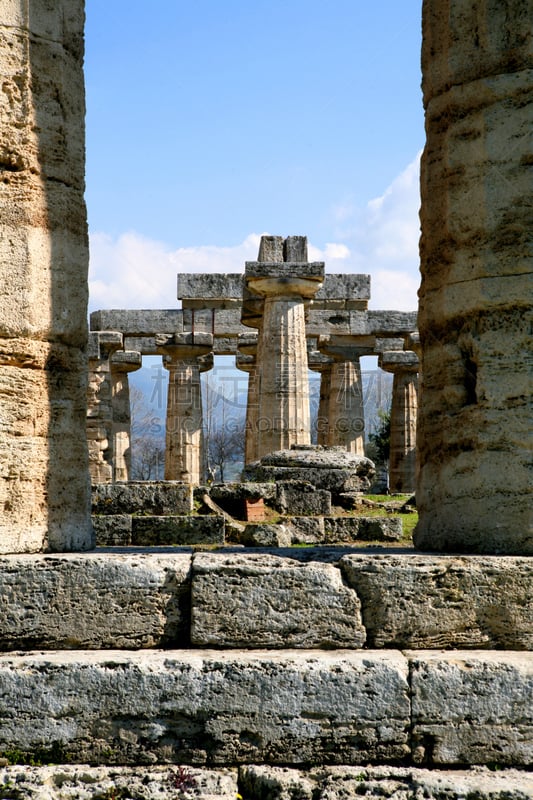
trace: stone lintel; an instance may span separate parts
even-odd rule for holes
[[[249,278],[282,278],[295,277],[323,282],[325,265],[324,262],[264,262],[254,261],[245,263],[245,278],[247,282]]]
[[[160,347],[187,347],[192,346],[205,348],[213,346],[213,335],[209,333],[195,332],[174,333],[171,337],[164,334],[157,334],[155,338],[156,344]]]
[[[99,330],[89,332],[88,341],[87,354],[89,360],[98,360],[106,358],[112,353],[123,346],[123,336],[119,331],[107,330]]]
[[[400,338],[376,337],[375,354],[379,354],[385,351],[400,351],[405,349],[404,338]]]
[[[369,331],[378,336],[388,337],[389,336],[396,337],[400,334],[405,333],[410,333],[417,330],[417,311],[408,312],[389,310],[370,310],[368,313],[368,323]]]
[[[125,350],[137,351],[143,356],[160,355],[162,354],[156,344],[155,335],[151,337],[146,336],[140,337],[136,337],[124,336],[124,346]]]
[[[370,275],[364,274],[330,274],[324,275],[324,283],[315,296],[315,302],[318,304],[325,301],[334,300],[343,300],[347,301],[358,300],[370,300]]]
[[[242,301],[244,278],[243,274],[227,273],[204,273],[192,274],[184,273],[178,275],[178,285],[177,298],[183,301],[183,307],[187,308],[187,301],[210,301],[237,300]]]
[[[122,372],[130,372],[135,371],[142,367],[142,355],[139,351],[125,350],[123,351],[118,351],[112,354],[111,359],[112,367]]]
[[[312,306],[308,312],[306,324],[306,330],[307,336],[320,336],[326,334],[334,334],[349,335],[351,332],[351,318],[353,314],[361,315],[363,321],[361,333],[365,334],[366,311],[357,312],[342,310],[341,311],[316,309]]]
[[[103,331],[114,330],[121,331],[124,335],[140,337],[152,336],[156,333],[167,333],[172,334],[178,331],[183,331],[183,324],[184,312],[180,309],[171,309],[167,310],[101,310],[90,313],[90,329]]]
[[[415,352],[411,351],[385,351],[379,355],[378,363],[379,367],[385,371],[394,373],[403,371],[414,372],[418,372],[420,368],[419,358]]]

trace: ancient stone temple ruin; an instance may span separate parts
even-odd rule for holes
[[[133,356],[160,355],[170,372],[166,417],[167,423],[165,478],[198,484],[202,481],[202,402],[199,381],[200,372],[212,369],[214,355],[234,355],[237,367],[249,372],[246,436],[246,465],[272,452],[311,443],[308,368],[321,372],[322,395],[329,400],[318,429],[320,445],[340,446],[357,455],[364,455],[363,435],[364,425],[360,362],[361,355],[377,355],[400,370],[403,358],[411,376],[410,414],[404,418],[395,413],[400,401],[393,403],[398,438],[393,463],[402,459],[402,469],[395,469],[396,491],[413,491],[415,478],[416,376],[418,357],[405,345],[416,332],[416,312],[369,311],[370,275],[327,274],[323,263],[308,263],[306,237],[262,236],[257,262],[247,262],[244,274],[178,275],[178,293],[182,310],[104,310],[91,313],[91,337],[126,348],[108,356],[107,360],[90,361],[90,376],[111,372],[114,360],[127,354],[134,364]],[[89,468],[94,484],[113,481],[115,448],[107,430],[113,426],[113,395],[108,402],[108,385],[102,382],[100,395],[89,397],[89,439],[101,413],[109,415],[98,428],[103,438],[90,454]],[[265,291],[277,291],[276,301],[265,301]]]
[[[359,275],[344,284],[308,261],[302,237],[264,239],[257,261],[246,265],[244,276],[218,276],[219,288],[194,275],[181,284],[182,310],[99,312],[86,332],[87,242],[83,186],[83,0],[0,0],[1,123],[0,164],[0,258],[3,292],[0,303],[0,599],[0,796],[7,798],[151,798],[196,796],[209,800],[357,797],[518,800],[533,797],[531,538],[525,512],[526,381],[525,356],[527,208],[527,75],[531,19],[527,3],[424,0],[423,78],[428,137],[422,175],[422,282],[417,331],[412,319],[368,310],[365,282]],[[144,485],[138,494],[159,515],[179,510],[181,531],[195,519],[194,501],[203,503],[222,530],[228,521],[211,497],[195,498],[199,426],[198,374],[219,351],[251,357],[249,461],[274,476],[262,489],[292,518],[307,493],[326,509],[328,489],[279,479],[302,462],[280,463],[280,454],[309,449],[307,419],[298,386],[305,362],[324,375],[322,448],[313,449],[313,470],[330,447],[341,447],[343,463],[363,463],[356,434],[339,442],[348,414],[358,414],[355,391],[339,412],[325,401],[348,361],[348,384],[357,384],[357,358],[369,350],[394,374],[398,389],[392,435],[399,481],[413,434],[416,389],[415,372],[419,371],[418,447],[420,524],[414,540],[420,549],[342,547],[338,530],[330,547],[92,548],[88,459],[114,528],[120,525],[120,491],[128,487],[128,374],[146,353],[160,353],[173,376],[167,411],[175,436],[167,445],[169,481]],[[138,506],[129,514],[141,524],[148,518]],[[185,401],[191,425],[182,425]]]

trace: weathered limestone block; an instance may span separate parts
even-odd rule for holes
[[[0,558],[0,595],[2,599],[2,613],[0,617],[0,649],[5,650],[36,648],[78,648],[96,649],[122,647],[131,648],[184,644],[188,641],[190,574],[191,555],[168,554],[163,559],[155,554],[93,554],[82,556],[5,556]]]
[[[530,396],[531,198],[531,51],[531,10],[528,3],[516,0],[498,4],[457,0],[447,7],[438,0],[425,0],[423,14],[423,86],[427,139],[422,165],[420,330],[423,381],[418,428],[419,478],[417,496],[420,519],[415,535],[417,547],[434,550],[520,554],[532,554],[529,452],[531,425]]]
[[[128,546],[132,544],[132,516],[129,514],[103,514],[92,516],[93,528],[97,547],[112,546]]]
[[[156,333],[172,335],[177,332],[183,332],[184,328],[183,320],[185,313],[182,309],[156,310],[103,310],[95,311],[90,314],[90,329],[94,331],[107,330],[120,331],[125,335],[132,337],[154,337]],[[130,349],[139,349],[137,346]]]
[[[132,544],[139,546],[181,545],[200,544],[223,544],[225,539],[225,518],[220,515],[192,516],[132,516]]]
[[[208,488],[209,493],[217,502],[226,499],[257,499],[261,498],[267,501],[273,501],[276,496],[276,485],[272,483],[246,482],[236,483],[213,484]]]
[[[145,765],[141,767],[89,767],[85,765],[63,765],[38,767],[18,766],[0,768],[0,792],[7,790],[14,797],[26,797],[35,800],[93,800],[97,798],[136,798],[146,800],[167,800],[171,797],[190,798],[199,797],[203,800],[234,800],[238,792],[237,771],[226,769],[210,770],[186,767],[151,767]]]
[[[283,524],[270,524],[263,522],[257,523],[250,523],[246,525],[244,531],[239,535],[238,539],[241,544],[252,547],[289,547],[292,543],[292,535],[287,525]]]
[[[334,565],[312,562],[303,564],[293,560],[272,555],[234,554],[229,555],[215,554],[195,554],[193,564],[191,640],[193,644],[203,646],[291,648],[327,647],[361,647],[365,640],[365,632],[360,619],[360,606],[356,593],[343,584],[341,572]]]
[[[347,583],[355,589],[362,603],[362,613],[370,647],[429,648],[484,648],[518,650],[533,650],[533,600],[530,593],[533,580],[533,566],[527,558],[424,556],[416,554],[366,556],[351,554],[341,559],[340,565]]]
[[[283,523],[290,533],[292,544],[322,544],[325,540],[324,525],[324,521],[323,517],[307,517],[291,516],[283,519]]]
[[[339,542],[366,541],[396,541],[401,539],[403,530],[401,517],[367,517],[355,516],[353,517],[324,517],[325,542],[330,544]]]
[[[391,800],[413,800],[420,798],[427,800],[463,800],[468,797],[477,800],[529,800],[533,795],[533,780],[532,775],[518,770],[506,769],[496,772],[478,768],[470,770],[429,770],[408,767],[370,766],[361,767],[347,766],[311,769],[306,771],[288,768],[255,765],[242,767],[240,771],[240,790],[245,797],[255,800],[266,797],[270,800],[285,800],[292,797],[301,800],[331,800],[336,797],[345,800],[357,800],[361,797],[385,797]]]
[[[342,307],[349,308],[366,308],[370,297],[370,275],[366,274],[328,274],[324,276],[324,283],[315,295],[314,305],[325,308],[334,307],[340,307],[339,301],[342,301]],[[335,305],[329,305],[335,303]]]
[[[533,762],[533,659],[530,653],[467,651],[442,652],[412,651],[407,654],[411,668],[413,757],[417,762],[438,765],[484,764],[497,763],[503,766],[531,766]]]
[[[135,482],[111,484],[101,484],[92,487],[92,513],[100,515],[110,514],[184,515],[193,511],[193,491],[190,485],[179,482],[149,481],[151,482]]]
[[[88,254],[86,211],[83,197],[84,171],[83,3],[79,0],[44,5],[34,2],[23,4],[3,1],[0,16],[0,71],[3,77],[0,98],[0,277],[3,292],[0,307],[0,487],[0,552],[26,552],[44,550],[85,550],[93,546],[89,512],[88,461],[85,431],[87,270]]]
[[[260,651],[232,652],[189,650],[180,652],[72,652],[0,656],[0,752],[16,749],[22,753],[40,750],[43,760],[53,761],[53,752],[60,752],[62,761],[107,764],[148,764],[156,762],[204,765],[233,765],[267,760],[273,764],[366,763],[370,760],[398,761],[408,755],[408,730],[410,722],[407,660],[398,652],[322,652],[271,652]]]
[[[331,492],[323,489],[317,489],[310,483],[302,481],[277,482],[277,492],[276,505],[281,513],[301,516],[306,515],[311,516],[331,514]]]

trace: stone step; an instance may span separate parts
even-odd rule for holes
[[[0,594],[3,603],[0,618],[0,650],[137,648],[201,646],[267,648],[485,648],[520,651],[533,649],[533,602],[531,594],[533,563],[525,557],[423,555],[412,551],[359,550],[343,548],[290,548],[260,552],[240,548],[211,552],[172,549],[102,550],[86,554],[0,556]]]
[[[437,767],[494,764],[504,767],[525,767],[533,764],[533,661],[530,654],[489,651],[263,651],[64,651],[0,655],[0,757],[16,752],[23,759],[52,763],[86,763],[98,765],[186,764],[207,767],[260,763],[277,766],[389,764]]]
[[[533,796],[533,774],[517,770],[477,768],[466,770],[429,770],[417,768],[340,766],[304,770],[256,765],[245,766],[239,769],[202,769],[178,766],[109,767],[92,767],[85,765],[63,765],[38,767],[18,766],[0,768],[0,796],[30,797],[34,800],[87,800],[107,798],[132,798],[139,800],[167,800],[171,797],[197,797],[201,800],[235,800],[238,793],[247,800],[286,800],[291,797],[300,800],[331,800],[340,796],[345,800],[355,800],[360,797],[386,797],[392,800],[421,797],[427,800],[463,800],[467,797],[479,800],[530,800]]]

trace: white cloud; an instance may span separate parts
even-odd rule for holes
[[[115,239],[104,233],[90,234],[90,263],[89,278],[90,310],[116,308],[176,308],[177,274],[185,272],[243,272],[245,260],[256,260],[261,234],[251,234],[241,243],[233,247],[199,246],[172,250],[163,243],[145,238],[134,232],[128,232]]]
[[[349,252],[342,261],[335,264],[335,271],[370,273],[371,277],[371,297],[370,306],[374,308],[395,308],[401,310],[414,310],[417,306],[417,290],[420,282],[418,245],[419,235],[419,153],[416,158],[394,179],[381,196],[371,199],[363,209],[358,209],[354,204],[347,201],[333,208],[333,217],[336,224],[335,237],[340,240]]]
[[[415,159],[394,179],[381,196],[371,199],[362,210],[347,202],[333,210],[336,227],[333,241],[328,242],[321,248],[309,242],[309,260],[326,262],[326,270],[332,272],[371,273],[371,308],[414,310],[417,306],[417,289],[419,284],[418,255],[419,221],[419,154]],[[91,234],[90,291],[90,308],[176,308],[176,275],[183,272],[243,272],[245,260],[256,260],[261,234],[251,233],[242,242],[230,247],[202,246],[172,249],[163,243],[145,238],[134,232],[128,232],[115,239],[104,233]]]

